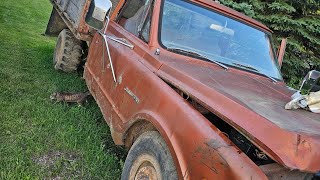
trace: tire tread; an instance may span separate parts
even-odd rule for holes
[[[81,58],[83,54],[83,42],[75,37],[69,29],[65,29],[60,32],[60,33],[58,39],[57,45],[55,51],[54,61],[55,65],[55,69],[64,71],[65,72],[73,72],[77,70],[79,65],[81,62]],[[57,53],[58,51],[58,43],[65,43],[60,45],[60,48],[63,48],[63,52],[61,55],[63,57],[56,57],[59,56]],[[59,40],[59,38],[64,38],[62,39]]]

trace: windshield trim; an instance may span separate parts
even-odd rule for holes
[[[247,22],[237,18],[233,17],[226,13],[220,12],[212,8],[207,7],[199,3],[190,1],[182,0],[183,1],[194,5],[200,7],[218,14],[231,19],[237,21],[253,28],[259,31],[264,33],[268,36],[271,50],[273,55],[273,60],[275,64],[275,67],[278,69],[280,77],[281,78],[271,77],[278,81],[283,81],[283,76],[282,76],[276,55],[272,39],[272,33],[262,28],[257,27]],[[161,38],[162,26],[163,18],[164,4],[166,0],[162,0],[161,2],[159,18],[158,25],[158,29],[157,40],[160,46],[164,49],[168,51],[168,47],[167,47],[162,43]],[[244,68],[240,68],[229,64],[223,63],[221,63],[229,67],[237,69],[251,73],[261,76],[265,77],[265,74],[255,72]],[[198,59],[202,61],[206,61],[205,60],[201,58],[195,57],[186,53],[177,52],[173,52],[169,51],[169,52],[186,56]]]

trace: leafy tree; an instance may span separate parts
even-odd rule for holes
[[[221,3],[245,14],[267,25],[275,33],[276,41],[275,43],[277,46],[282,38],[288,38],[288,42],[285,56],[282,69],[282,72],[286,81],[291,85],[297,87],[305,74],[310,70],[316,69],[320,70],[320,0],[307,0],[303,1],[299,0],[220,0]]]

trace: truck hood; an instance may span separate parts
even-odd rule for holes
[[[202,105],[223,119],[235,128],[268,154],[272,158],[279,163],[291,169],[297,169],[309,172],[318,172],[320,168],[320,115],[309,112],[305,110],[284,110],[285,104],[291,100],[291,95],[295,92],[288,89],[284,83],[274,83],[268,79],[243,72],[233,69],[225,70],[210,63],[191,61],[183,61],[179,62],[175,61],[165,61],[157,72],[159,76],[188,94]]]

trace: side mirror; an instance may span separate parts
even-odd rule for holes
[[[278,63],[280,68],[281,68],[283,60],[285,53],[285,52],[287,41],[286,37],[285,39],[282,39],[281,44],[278,50],[277,57],[278,55]]]
[[[112,2],[109,0],[92,0],[88,11],[85,19],[86,23],[91,27],[98,30],[102,30],[106,25],[107,24],[106,20],[109,16],[110,12],[112,8]]]
[[[320,72],[315,70],[311,71],[310,71],[303,80],[302,85],[301,83],[300,91],[315,92],[320,91]]]

